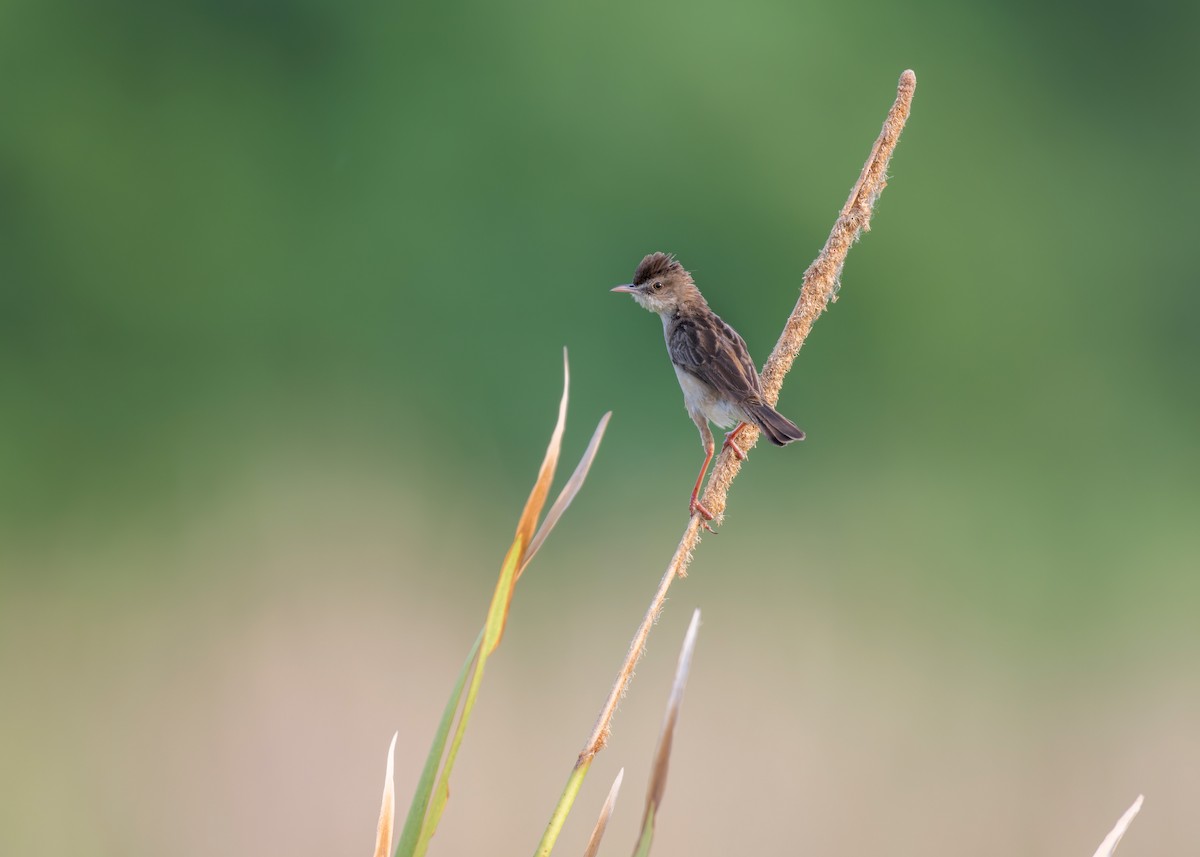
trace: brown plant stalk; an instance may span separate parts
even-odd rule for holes
[[[896,98],[860,175],[820,254],[805,272],[799,298],[761,374],[765,400],[773,406],[777,402],[783,382],[817,317],[836,299],[845,258],[851,246],[868,227],[874,204],[887,182],[887,167],[911,109],[916,83],[914,71],[906,70],[900,76]],[[688,524],[647,611],[630,644],[630,649],[576,766],[586,763],[606,746],[614,713],[628,686],[644,650],[649,633],[661,613],[670,585],[678,577],[685,577],[701,533],[702,518],[694,514]],[[701,503],[715,515],[718,524],[723,517],[729,488],[743,463],[727,449],[722,452],[710,476]],[[751,424],[738,437],[744,451],[754,447],[760,431]]]

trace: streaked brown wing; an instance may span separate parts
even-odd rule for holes
[[[710,313],[704,316],[684,318],[676,322],[669,334],[668,349],[673,363],[716,389],[720,393],[740,402],[761,396],[761,387],[757,371],[741,336],[715,314]]]

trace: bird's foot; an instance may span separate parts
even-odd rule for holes
[[[692,516],[699,514],[702,520],[701,525],[711,533],[717,533],[709,524],[715,517],[712,513],[708,511],[704,505],[700,502],[696,496],[692,496],[689,507],[689,515]]]
[[[732,432],[727,434],[722,446],[723,449],[730,449],[738,460],[743,461],[746,459],[746,453],[732,440]]]
[[[734,429],[725,434],[725,438],[722,447],[724,449],[731,449],[738,460],[743,461],[746,459],[746,454],[734,441],[737,436],[747,425],[745,422],[740,422]]]

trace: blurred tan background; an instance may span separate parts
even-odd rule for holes
[[[871,232],[850,255],[841,300],[819,321],[784,390],[780,409],[809,432],[804,445],[756,449],[733,491],[727,523],[678,586],[558,849],[578,854],[616,769],[628,771],[605,854],[630,850],[674,659],[693,606],[705,612],[656,854],[1088,854],[1140,791],[1148,801],[1121,854],[1185,854],[1200,851],[1200,732],[1196,283],[1197,4],[1128,7],[982,3],[666,4],[363,4],[13,0],[1,7],[0,150],[0,854],[366,854],[371,846],[387,741],[398,728],[398,797],[405,807],[454,672],[470,644],[555,417],[562,345],[571,349],[573,392],[565,452],[568,472],[604,410],[615,414],[588,485],[520,584],[508,633],[488,673],[434,854],[531,853],[683,524],[699,451],[653,317],[610,292],[650,250],[675,251],[762,363],[874,139],[904,67],[917,70],[919,93]]]

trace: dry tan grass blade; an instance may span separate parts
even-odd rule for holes
[[[388,752],[384,786],[379,819],[377,827],[377,839],[374,853],[375,857],[386,857],[390,854],[395,810],[394,768],[394,752],[398,736],[398,732],[393,735]]]
[[[522,563],[517,572],[518,578],[537,552],[583,485],[595,457],[609,421],[612,415],[610,410],[602,417],[578,465],[547,513],[545,518],[526,549]]]
[[[1124,813],[1110,833],[1105,838],[1095,853],[1093,857],[1111,857],[1126,831],[1141,809],[1144,799],[1144,795],[1139,795],[1129,809]]]
[[[517,536],[520,540],[521,550],[526,553],[533,537],[538,518],[545,503],[560,454],[562,439],[565,428],[569,389],[569,369],[567,349],[563,348],[564,380],[557,422],[536,480],[517,527]]]
[[[646,808],[647,818],[653,812],[656,817],[665,791],[674,731],[681,708],[697,637],[701,614],[697,607],[694,613],[681,648],[676,673],[663,724],[647,791]]]
[[[618,773],[606,798],[584,852],[583,857],[595,857],[614,807],[623,779],[624,767]]]

